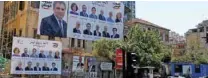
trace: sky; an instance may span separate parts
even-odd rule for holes
[[[208,19],[208,1],[136,1],[136,17],[139,18],[143,19],[163,27],[170,29],[170,30],[180,34],[180,35],[184,35],[188,30],[189,29],[196,28],[196,25],[204,20]]]

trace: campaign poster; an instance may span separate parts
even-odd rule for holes
[[[77,71],[84,72],[84,57],[80,56],[73,56],[73,63],[72,70],[73,72]]]
[[[38,28],[37,34],[41,35],[57,37],[66,38],[67,36],[67,25],[68,27],[67,18],[68,2],[69,1],[40,1],[39,16],[38,25],[37,29]]]
[[[86,57],[87,65],[87,72],[88,76],[87,74],[88,77],[86,78],[97,78],[98,66],[98,64],[95,57]]]
[[[78,38],[76,39],[93,40],[97,40],[102,38],[111,39],[122,39],[123,37],[123,26],[124,6],[122,3],[118,3],[114,1],[69,1],[68,12],[68,18],[67,37]]]
[[[62,47],[62,43],[57,41],[42,40],[29,38],[17,37],[13,37],[12,51],[11,64],[11,71],[10,69],[11,74],[61,74],[61,69]]]

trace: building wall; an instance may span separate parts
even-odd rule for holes
[[[0,1],[0,32],[2,29],[3,15],[4,5],[4,1]],[[1,37],[1,33],[0,35]]]

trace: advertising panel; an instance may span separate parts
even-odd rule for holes
[[[110,1],[73,1],[69,2],[68,15],[68,23],[67,36],[69,37],[81,39],[90,40],[96,40],[101,38],[114,39],[121,39],[123,36],[123,17],[122,17],[124,14],[124,6],[122,3],[118,5],[116,2]]]
[[[14,37],[13,38],[12,52],[11,65],[11,74],[61,74],[61,58],[62,46],[61,42],[56,41],[42,40],[28,38]]]
[[[40,1],[39,16],[38,25],[38,29],[37,34],[51,36],[57,37],[61,37],[66,38],[67,34],[67,14],[68,2],[66,1]]]
[[[61,37],[65,38],[68,37],[80,39],[89,40],[97,40],[101,38],[114,39],[122,39],[123,37],[123,30],[124,26],[123,25],[124,7],[123,3],[118,3],[114,1],[64,1],[66,2],[60,1],[41,1],[40,6],[39,13],[39,17],[38,30],[37,34],[51,36],[57,37]]]

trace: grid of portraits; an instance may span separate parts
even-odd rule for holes
[[[55,41],[41,40],[26,38],[14,37],[13,41],[12,52],[12,60],[11,69],[12,67],[11,73],[14,74],[60,74],[61,70],[60,71],[61,65],[61,50],[62,46],[60,42]],[[40,70],[35,69],[35,67],[36,65],[40,67]],[[41,71],[43,73],[38,73],[37,71]]]
[[[93,4],[93,1],[90,1],[86,2],[69,2],[68,19],[68,30],[67,35],[70,37],[72,37],[80,39],[95,40],[102,38],[115,39],[117,39],[122,38],[123,34],[123,27],[122,10],[113,8],[113,2],[108,2],[108,3],[101,6],[101,5],[95,3],[96,1]],[[102,4],[101,2],[100,4]]]

